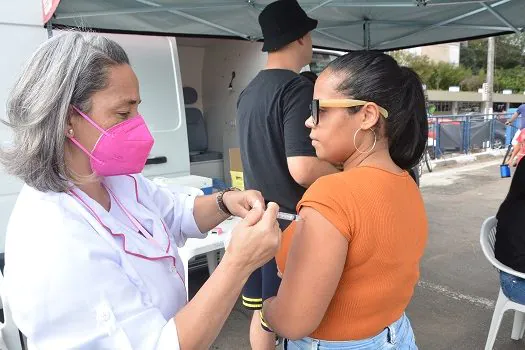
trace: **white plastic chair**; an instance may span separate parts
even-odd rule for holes
[[[3,275],[0,271],[0,292],[1,304],[4,317],[4,324],[0,323],[0,350],[22,350],[23,348],[20,338],[20,334],[18,329],[14,322],[4,293],[3,284]]]
[[[525,331],[525,305],[520,304],[509,300],[505,295],[500,287],[498,297],[492,319],[487,340],[485,346],[485,350],[492,350],[504,313],[508,310],[515,310],[511,338],[515,340],[522,339]],[[525,279],[525,274],[516,271],[498,261],[495,257],[494,250],[496,238],[496,229],[497,219],[494,217],[488,217],[481,226],[480,240],[481,246],[484,254],[489,261],[496,269],[520,278]]]

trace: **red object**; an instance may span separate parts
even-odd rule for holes
[[[45,24],[51,19],[59,4],[60,0],[42,0],[43,19],[43,23]]]
[[[223,232],[222,228],[218,227],[214,228],[211,232],[213,234],[221,235]]]
[[[455,120],[456,119],[444,118],[428,118],[428,137],[432,139],[436,139],[436,125],[439,124],[445,124],[460,125],[461,121]]]
[[[519,135],[516,139],[519,145],[520,149],[518,153],[517,158],[516,164],[518,164],[522,159],[525,155],[525,129],[522,129]]]

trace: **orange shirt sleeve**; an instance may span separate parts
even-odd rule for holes
[[[352,229],[353,225],[350,221],[354,214],[352,208],[352,197],[348,190],[345,189],[344,182],[340,176],[336,175],[331,175],[319,179],[308,189],[298,204],[297,209],[298,214],[303,207],[309,207],[317,211],[333,225],[337,228],[342,235],[350,242],[352,238]]]
[[[344,182],[339,176],[331,175],[319,179],[313,184],[308,189],[298,204],[297,211],[299,214],[301,208],[305,207],[309,207],[317,211],[332,224],[336,227],[341,234],[349,241],[351,242],[353,222],[351,222],[354,216],[352,205],[353,201],[352,197],[344,187]],[[301,224],[300,222],[294,222],[283,231],[281,242],[281,246],[275,258],[279,271],[284,273],[288,253],[290,249],[295,231]]]

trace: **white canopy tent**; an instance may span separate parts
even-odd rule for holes
[[[372,49],[379,50],[389,50],[484,37],[522,31],[525,27],[525,0],[487,0],[483,1],[465,0],[325,0],[321,1],[299,0],[300,4],[311,17],[319,20],[319,24],[313,35],[315,47],[342,50]],[[262,38],[257,19],[260,12],[271,0],[89,0],[45,0],[57,8],[50,22],[54,26],[80,27],[108,32],[139,33],[161,35],[212,37],[253,40],[258,40]],[[47,17],[53,13],[52,8]]]

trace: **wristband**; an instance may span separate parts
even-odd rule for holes
[[[235,191],[239,189],[233,188],[228,188],[220,191],[217,196],[216,198],[216,202],[218,207],[220,210],[220,211],[229,216],[232,216],[232,214],[225,204],[224,205],[223,197],[224,193],[231,191]]]

